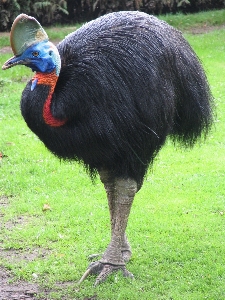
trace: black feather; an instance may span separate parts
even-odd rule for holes
[[[39,137],[50,151],[61,158],[77,160],[83,162],[92,174],[103,167],[109,170],[116,176],[129,177],[141,182],[149,166],[169,135],[174,139],[191,146],[195,143],[197,139],[207,133],[212,122],[212,98],[207,80],[200,62],[196,55],[181,33],[157,18],[138,12],[120,12],[106,15],[86,24],[75,32],[66,37],[58,46],[62,64],[60,75],[55,89],[51,108],[54,116],[61,119],[69,119],[65,126],[54,128],[45,124],[42,116],[43,106],[48,94],[48,86],[37,86],[33,92],[30,91],[31,81],[23,92],[21,104],[22,113],[28,125]]]

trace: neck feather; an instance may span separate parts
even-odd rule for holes
[[[33,78],[32,81],[37,80],[37,85],[41,84],[50,86],[50,88],[48,96],[44,104],[43,109],[43,118],[46,124],[53,127],[59,127],[65,124],[67,120],[63,120],[56,118],[52,115],[51,108],[52,98],[54,91],[58,78],[55,71],[54,71],[50,73],[43,73],[37,72]]]

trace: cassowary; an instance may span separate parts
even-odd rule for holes
[[[33,78],[27,84],[22,94],[21,105],[22,114],[29,128],[35,133],[51,152],[60,158],[82,162],[92,177],[98,172],[107,194],[111,223],[111,240],[100,260],[92,263],[82,277],[80,282],[90,274],[98,275],[95,284],[102,282],[113,271],[122,270],[124,276],[133,276],[126,268],[125,264],[131,258],[131,250],[125,232],[132,203],[135,195],[142,185],[145,174],[168,136],[188,146],[192,146],[199,137],[207,135],[212,122],[212,106],[213,100],[207,80],[199,59],[181,33],[166,23],[144,13],[138,12],[118,12],[108,14],[86,24],[76,31],[70,34],[56,47],[48,39],[47,34],[35,18],[22,14],[17,17],[13,23],[10,36],[11,46],[15,56],[8,60],[1,68],[6,69],[19,64],[29,67],[36,72]]]

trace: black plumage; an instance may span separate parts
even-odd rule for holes
[[[52,112],[55,117],[68,120],[67,124],[59,128],[52,128],[45,124],[42,117],[43,104],[47,97],[48,87],[38,86],[35,91],[31,92],[29,82],[23,93],[21,105],[23,115],[29,126],[53,153],[62,158],[75,159],[82,161],[92,172],[101,168],[107,168],[117,176],[130,177],[140,182],[153,159],[155,155],[164,143],[168,134],[184,143],[192,145],[203,132],[207,132],[208,128],[211,123],[211,110],[210,105],[211,97],[206,77],[197,57],[180,32],[154,17],[142,13],[130,12],[110,14],[88,23],[67,37],[57,46],[62,60],[62,67],[53,97]]]
[[[121,203],[126,200],[118,200],[119,194],[124,195],[127,186],[127,196],[132,198],[140,187],[147,170],[168,136],[186,145],[192,146],[198,138],[205,135],[208,131],[212,122],[212,98],[207,80],[199,59],[181,33],[164,22],[159,20],[155,17],[138,12],[119,12],[106,15],[86,24],[76,31],[68,36],[57,46],[61,59],[62,66],[52,99],[51,112],[55,118],[67,120],[63,126],[55,127],[47,125],[43,119],[43,106],[49,93],[49,86],[39,85],[31,92],[31,82],[28,83],[22,95],[21,108],[24,118],[31,130],[36,133],[50,151],[61,158],[83,162],[92,175],[99,171],[108,195],[112,228],[112,241],[96,268],[90,267],[90,272],[101,273],[99,281],[104,280],[105,273],[104,266],[118,266],[125,264],[110,248],[119,248],[119,252],[123,252],[121,244],[126,244],[126,251],[130,251],[124,234],[126,223],[121,230],[116,227],[117,218],[127,220],[132,200],[129,200],[129,208],[124,214],[118,215],[115,203]],[[119,241],[115,244],[114,237],[120,235]],[[124,187],[120,189],[120,178]],[[117,256],[116,264],[112,258]],[[122,268],[126,277],[126,270]]]

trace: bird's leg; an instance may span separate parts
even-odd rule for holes
[[[132,254],[131,247],[127,239],[126,234],[124,234],[124,238],[122,243],[122,247],[121,250],[124,261],[124,262],[128,262],[130,259]]]
[[[101,260],[103,262],[108,260],[112,263],[124,265],[124,260],[121,252],[124,240],[125,231],[130,211],[134,196],[136,192],[136,186],[137,186],[135,181],[130,179],[116,179],[115,182],[115,193],[113,201],[114,209],[113,207],[112,226],[112,232],[111,241]]]
[[[135,194],[137,190],[137,185],[135,181],[131,179],[116,179],[115,181],[114,196],[113,203],[112,230],[112,234],[110,243],[107,248],[100,261],[101,264],[103,264],[103,268],[101,272],[97,278],[95,285],[105,280],[108,275],[114,271],[121,269],[124,276],[134,277],[131,273],[126,270],[125,263],[122,253],[122,248],[124,241],[125,232],[129,215],[133,200]]]
[[[137,184],[134,180],[130,179],[123,179],[119,178],[114,180],[114,191],[111,196],[114,195],[113,197],[109,197],[110,199],[110,209],[112,210],[111,219],[112,234],[110,243],[107,248],[100,260],[91,264],[88,269],[82,277],[80,281],[81,282],[90,274],[99,274],[96,280],[95,285],[96,285],[102,282],[106,279],[108,275],[117,270],[122,270],[124,276],[133,277],[133,275],[126,269],[125,265],[125,261],[122,254],[122,248],[126,243],[125,236],[125,232],[129,215],[133,200],[135,194],[137,190]]]
[[[113,176],[106,170],[101,170],[103,171],[99,172],[101,181],[104,185],[107,195],[108,203],[110,214],[111,230],[111,234],[113,234],[113,232],[115,224],[115,180]],[[128,241],[125,232],[122,241],[122,245],[121,249],[123,258],[125,262],[128,262],[132,254],[130,245]]]

